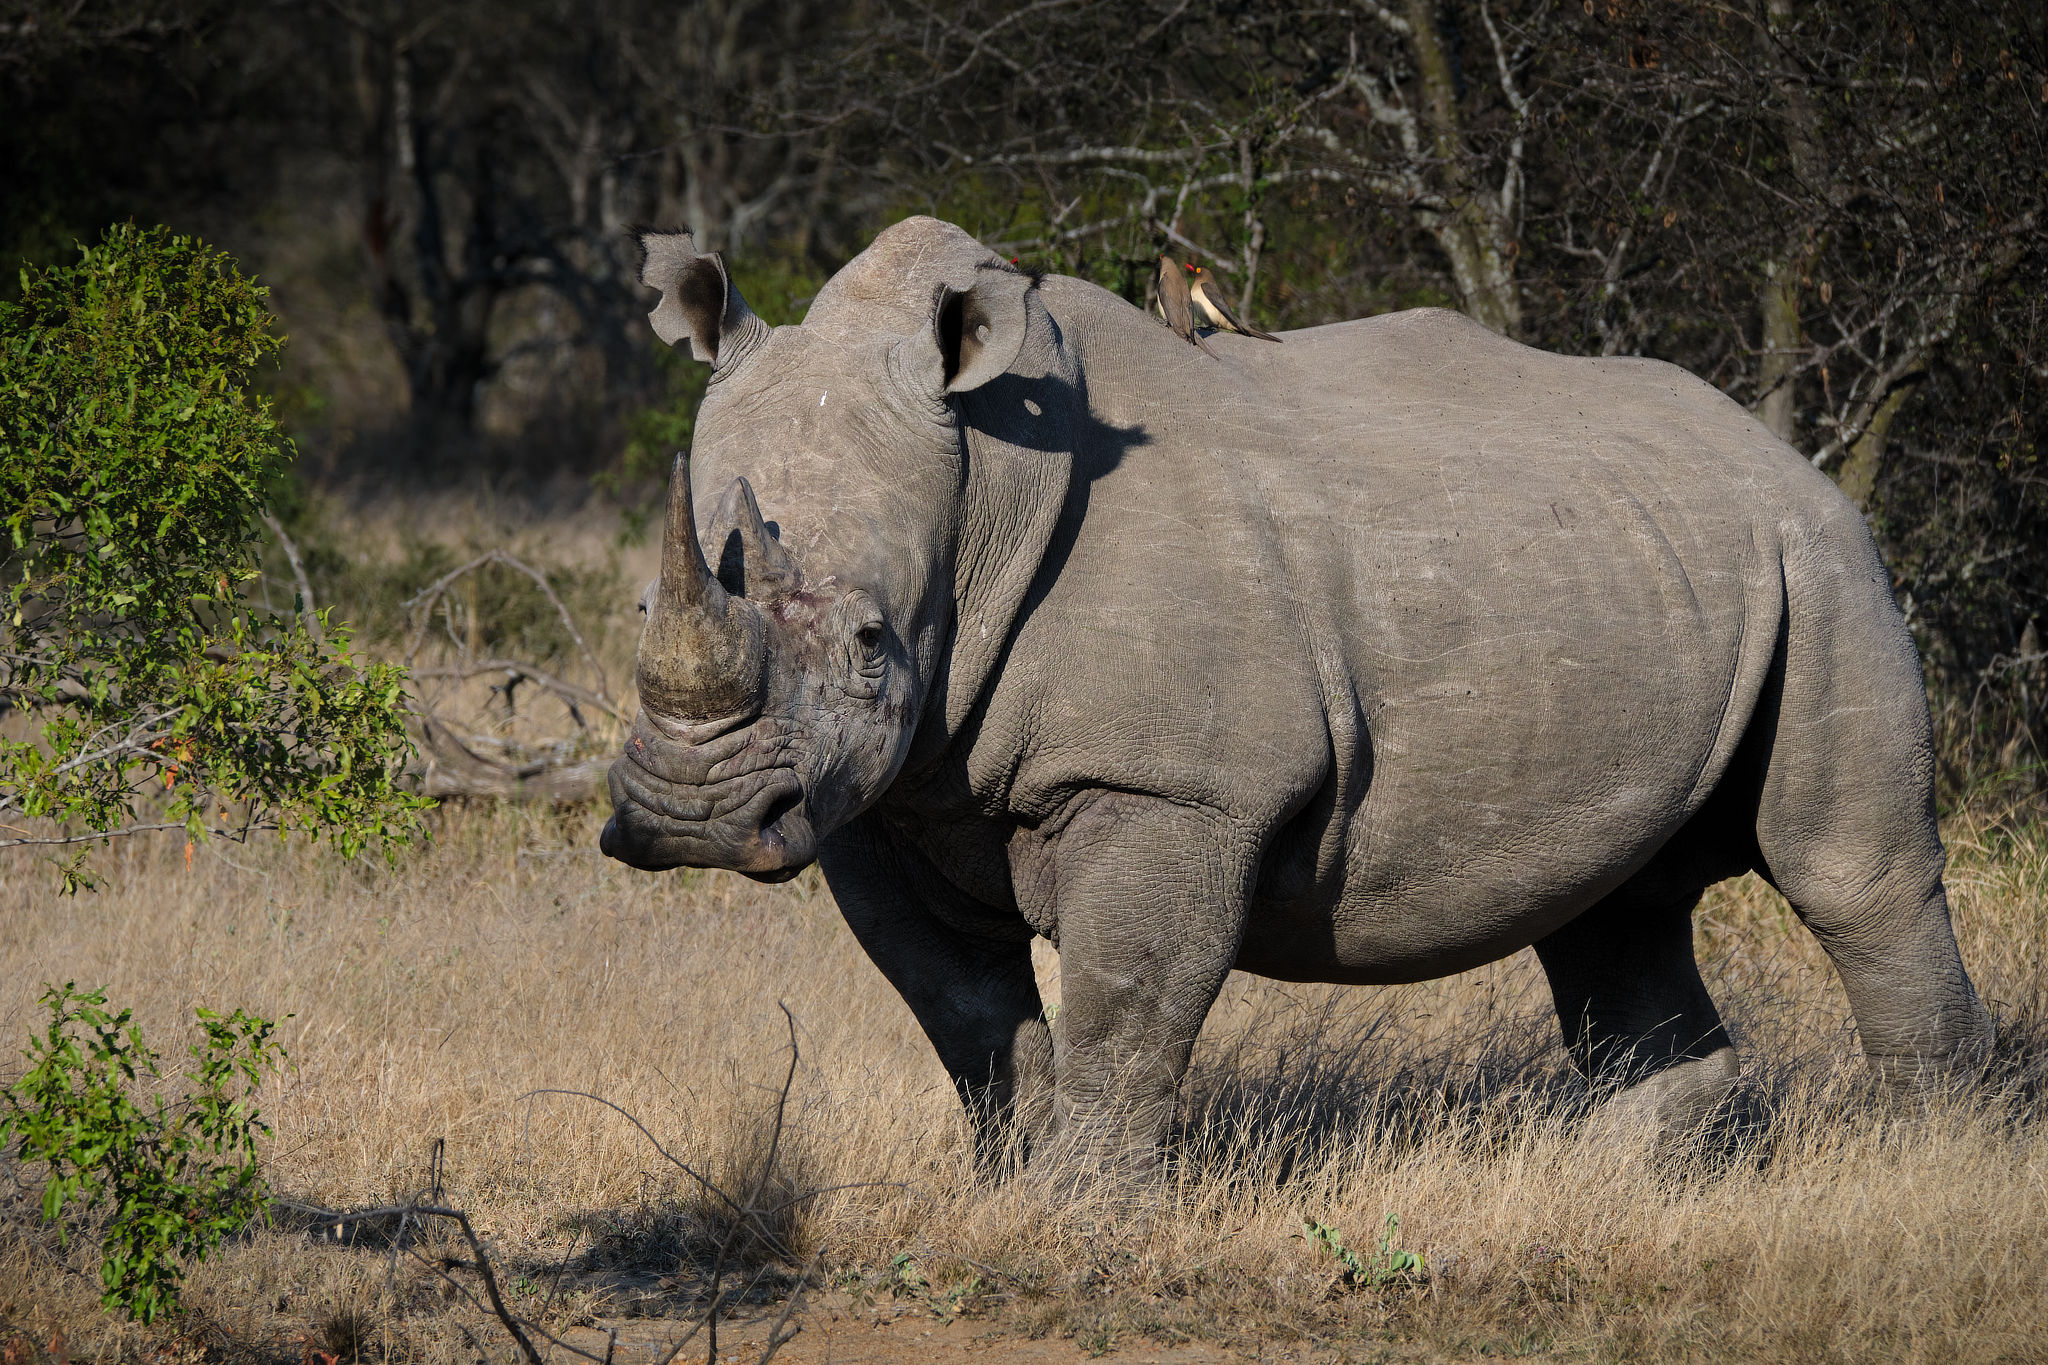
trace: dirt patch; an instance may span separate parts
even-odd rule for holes
[[[779,1365],[883,1365],[894,1362],[939,1365],[970,1361],[977,1365],[1046,1365],[1106,1357],[1128,1365],[1218,1365],[1250,1359],[1276,1360],[1301,1358],[1289,1355],[1239,1354],[1205,1342],[1168,1345],[1141,1339],[1108,1343],[1102,1350],[1063,1336],[1032,1338],[1002,1333],[987,1323],[960,1319],[939,1323],[926,1314],[863,1313],[846,1304],[825,1302],[803,1317],[800,1331],[773,1357]],[[645,1320],[621,1327],[614,1358],[618,1365],[658,1365],[694,1323]],[[720,1329],[719,1361],[752,1362],[759,1359],[773,1319]],[[601,1356],[607,1347],[608,1332],[577,1327],[563,1337],[573,1345]],[[705,1358],[702,1331],[676,1357],[676,1365],[700,1365]]]

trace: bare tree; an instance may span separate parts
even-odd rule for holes
[[[1927,42],[1904,9],[1769,0],[1758,7],[1672,8],[1613,23],[1581,44],[1590,57],[1555,99],[1579,123],[1568,181],[1560,189],[1551,226],[1561,252],[1588,262],[1598,277],[1589,316],[1605,354],[1650,351],[1685,359],[1752,404],[1766,424],[1838,474],[1857,503],[1868,508],[1891,429],[1935,357],[1998,286],[2040,262],[2039,179],[2002,172],[1979,153],[2003,132],[2031,146],[2040,133],[2013,49],[1989,46],[2019,37],[1999,9],[1946,11],[1948,46]],[[1965,74],[1965,44],[2002,62],[1974,81]],[[1638,177],[1626,148],[1652,148]]]
[[[173,36],[189,31],[203,15],[204,3],[181,3],[177,0],[5,0],[0,3],[0,71],[21,82],[35,82],[51,64],[65,58],[114,50],[149,53]]]
[[[1497,332],[1515,336],[1521,329],[1522,307],[1516,272],[1527,187],[1527,158],[1535,101],[1527,82],[1528,67],[1544,35],[1549,6],[1536,6],[1517,27],[1504,26],[1486,0],[1462,16],[1484,32],[1487,58],[1478,74],[1461,69],[1454,56],[1460,12],[1425,0],[1408,0],[1402,13],[1373,2],[1356,7],[1367,33],[1380,41],[1361,44],[1360,23],[1346,25],[1346,58],[1339,75],[1318,93],[1300,132],[1329,153],[1329,164],[1359,188],[1406,210],[1433,241],[1447,263],[1461,309]]]
[[[1670,358],[1707,376],[1830,474],[1877,523],[1944,697],[1975,696],[1978,678],[2013,676],[2022,630],[2048,610],[2048,485],[2040,478],[2048,273],[2040,166],[2048,163],[2048,10],[2016,0],[1441,0],[1352,0],[1313,7],[1213,0],[976,0],[945,7],[881,0],[849,62],[872,77],[831,114],[891,148],[881,163],[1000,247],[1095,278],[1140,301],[1160,250],[1205,260],[1282,323],[1325,321],[1417,302],[1451,302],[1494,329],[1561,351]]]
[[[1273,237],[1271,216],[1355,222],[1366,204],[1429,244],[1456,304],[1494,330],[1516,334],[1523,312],[1516,280],[1531,134],[1539,111],[1529,72],[1553,14],[1546,3],[1513,17],[1496,14],[1491,2],[1449,7],[1410,0],[1398,10],[1374,2],[1304,10],[1293,6],[968,5],[933,20],[923,10],[888,12],[872,37],[934,73],[874,101],[898,136],[916,131],[941,153],[930,176],[1005,178],[1041,211],[1016,214],[1003,245],[1074,262],[1107,248],[1136,282],[1159,247],[1197,256],[1237,275],[1247,308]],[[1476,47],[1484,60],[1467,63],[1465,48]]]
[[[308,37],[316,55],[345,54],[347,116],[360,180],[362,239],[376,305],[407,376],[415,421],[429,433],[464,434],[474,425],[479,393],[514,360],[540,351],[549,375],[574,374],[573,356],[594,356],[603,389],[645,389],[652,372],[643,330],[635,327],[637,256],[625,230],[638,220],[684,223],[719,246],[788,230],[814,139],[765,129],[769,111],[790,97],[796,60],[831,33],[831,14],[819,5],[720,0],[677,7],[643,0],[533,0],[510,8],[467,1],[327,0],[327,26]],[[539,290],[567,308],[553,326],[508,327],[507,306]]]

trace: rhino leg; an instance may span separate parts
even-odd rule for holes
[[[1700,894],[1697,885],[1673,886],[1641,873],[1577,918],[1534,945],[1550,984],[1568,1052],[1596,1089],[1612,1092],[1606,1106],[1609,1118],[1639,1119],[1670,1134],[1688,1130],[1708,1118],[1729,1094],[1738,1073],[1735,1052],[1699,973],[1693,949],[1691,914]]]
[[[1901,1088],[1977,1071],[1988,1057],[1994,1027],[1959,958],[1942,878],[1945,861],[1933,804],[1933,742],[1917,656],[1872,553],[1867,573],[1814,574],[1809,582],[1787,565],[1788,616],[1779,683],[1761,710],[1767,754],[1754,826],[1762,873],[1780,890],[1822,944],[1843,982],[1867,1057],[1880,1076]]]
[[[1063,1000],[1056,1024],[1056,1143],[1089,1177],[1140,1178],[1154,1172],[1194,1042],[1237,953],[1256,855],[1221,814],[1120,791],[1089,796],[1037,859],[1027,860],[1018,891],[1056,916]]]
[[[989,1170],[1026,1149],[1050,1126],[1053,1047],[1030,956],[1031,931],[1018,920],[974,903],[942,877],[922,854],[860,819],[832,835],[821,848],[821,865],[843,916],[868,955],[908,1004],[952,1079],[973,1124],[978,1165]]]

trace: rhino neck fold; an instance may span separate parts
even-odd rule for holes
[[[957,400],[965,469],[953,574],[953,624],[947,655],[925,698],[920,724],[901,772],[913,778],[937,765],[968,721],[1004,651],[1065,510],[1073,473],[1075,443],[1087,428],[1085,393],[1071,339],[1048,313],[1035,311],[1024,346],[1010,372]]]
[[[968,475],[954,575],[952,637],[946,659],[927,696],[919,728],[902,771],[911,776],[937,763],[966,723],[1005,650],[1023,604],[1043,562],[1066,503],[1072,464],[1067,452],[1025,449],[972,429],[967,433]]]

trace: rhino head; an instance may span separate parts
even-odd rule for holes
[[[614,809],[599,841],[605,854],[639,868],[724,867],[767,881],[789,878],[814,859],[820,840],[873,804],[900,770],[936,680],[951,671],[969,485],[960,401],[1036,353],[1035,373],[1056,369],[1057,335],[1032,280],[954,227],[925,219],[897,225],[825,286],[802,325],[770,328],[746,306],[719,255],[698,253],[687,233],[645,233],[642,283],[663,292],[650,321],[665,343],[685,341],[713,370],[688,456],[678,455],[669,488],[660,576],[642,599],[647,619],[636,662],[640,710],[608,781]],[[1045,408],[1011,395],[1019,417]],[[701,516],[693,488],[715,493]]]

